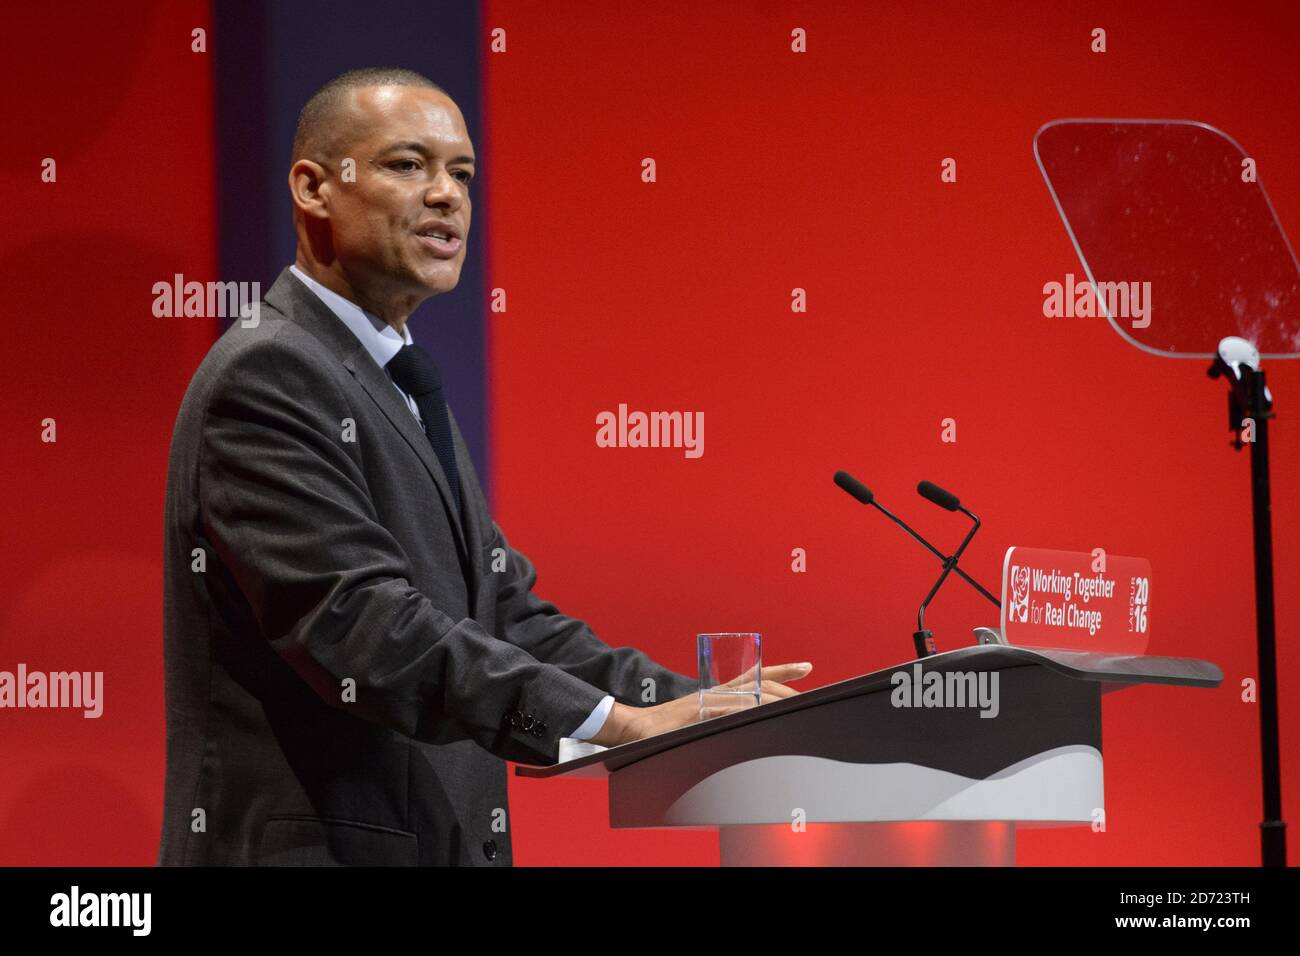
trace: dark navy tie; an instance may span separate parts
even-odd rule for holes
[[[442,389],[440,371],[432,358],[420,345],[411,344],[403,347],[386,365],[395,384],[414,400],[420,412],[425,432],[444,470],[455,504],[457,514],[461,514],[461,492],[454,445],[447,408]]]

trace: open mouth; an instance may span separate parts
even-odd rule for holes
[[[417,232],[417,237],[429,252],[438,258],[450,258],[454,256],[460,251],[463,240],[451,228],[432,227]]]

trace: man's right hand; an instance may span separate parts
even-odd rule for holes
[[[615,746],[674,730],[691,724],[755,706],[752,697],[726,694],[709,694],[706,690],[702,709],[700,692],[695,692],[659,705],[636,707],[615,703],[601,730],[590,742],[601,746]],[[789,663],[762,668],[761,703],[766,704],[800,693],[784,683],[806,677],[812,670],[812,664]]]

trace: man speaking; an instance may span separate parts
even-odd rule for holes
[[[700,720],[696,683],[629,647],[612,648],[532,592],[536,571],[492,520],[462,436],[442,394],[438,367],[412,337],[406,321],[423,301],[458,284],[470,225],[475,156],[460,110],[442,90],[418,73],[387,69],[351,71],[323,86],[304,107],[297,126],[289,182],[298,244],[296,260],[267,291],[254,322],[235,322],[209,351],[187,390],[174,430],[166,492],[164,589],[167,761],[160,864],[317,864],[510,865],[506,761],[553,764],[561,736],[615,746]],[[783,683],[807,675],[808,665],[764,667],[763,703],[797,693]]]

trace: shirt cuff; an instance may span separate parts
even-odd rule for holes
[[[603,726],[610,712],[615,701],[614,696],[606,695],[599,703],[588,718],[573,732],[567,736],[577,740],[588,740],[596,735]]]

